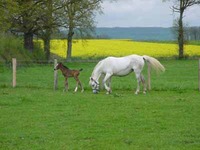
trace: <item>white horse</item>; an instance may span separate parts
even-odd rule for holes
[[[90,78],[89,84],[90,84],[93,90],[98,91],[99,91],[99,79],[101,75],[104,75],[103,84],[106,90],[107,90],[107,94],[111,93],[111,77],[114,76],[125,76],[132,72],[135,72],[136,77],[137,81],[137,88],[135,94],[138,94],[140,90],[140,83],[142,82],[144,89],[143,93],[146,93],[146,86],[145,82],[144,77],[141,73],[145,63],[145,61],[150,64],[151,67],[157,71],[163,71],[164,73],[165,69],[164,66],[156,59],[152,57],[144,55],[145,56],[133,55],[128,55],[130,56],[120,57],[108,57],[100,61],[95,67]],[[108,85],[107,83],[108,80]]]

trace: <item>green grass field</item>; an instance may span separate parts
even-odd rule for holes
[[[71,68],[83,68],[80,78],[85,88],[85,93],[72,93],[75,86],[75,81],[71,78],[69,82],[70,91],[66,93],[63,92],[64,79],[59,71],[58,91],[53,91],[53,65],[39,65],[19,66],[17,72],[17,88],[11,88],[12,75],[11,68],[3,66],[0,70],[0,149],[4,150],[27,149],[34,150],[43,149],[62,150],[75,149],[100,150],[111,149],[115,150],[136,149],[168,149],[176,149],[181,150],[196,149],[200,149],[200,94],[198,91],[198,60],[164,60],[160,62],[166,67],[166,72],[159,75],[152,71],[152,90],[145,95],[141,94],[135,96],[136,81],[135,74],[124,77],[113,77],[112,82],[113,93],[107,96],[104,90],[97,94],[93,94],[88,84],[89,78],[96,63],[64,63]],[[145,68],[143,73],[147,76],[147,69]]]

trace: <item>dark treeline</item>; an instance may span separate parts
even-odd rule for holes
[[[200,27],[187,27],[185,30],[185,39],[188,41],[193,41],[194,40],[195,41],[200,40]]]

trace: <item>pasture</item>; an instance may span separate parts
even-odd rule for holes
[[[0,78],[0,149],[4,150],[23,149],[30,149],[34,150],[43,149],[57,149],[61,150],[72,149],[95,149],[99,150],[106,149],[182,149],[200,149],[200,94],[198,91],[198,60],[161,60],[161,62],[166,68],[166,72],[159,75],[152,71],[152,90],[144,94],[135,95],[136,81],[134,73],[124,77],[113,77],[112,84],[113,93],[109,95],[105,95],[105,90],[101,90],[99,94],[93,94],[88,84],[89,78],[96,63],[64,63],[70,68],[78,69],[84,68],[80,75],[81,80],[85,89],[84,93],[78,92],[74,94],[75,80],[69,78],[69,87],[70,89],[68,93],[63,92],[64,84],[64,78],[59,70],[58,90],[53,91],[53,65],[36,65],[32,64],[27,66],[19,65],[17,72],[17,88],[11,88],[12,75],[10,67],[1,66]],[[145,77],[147,77],[147,68],[144,68]]]

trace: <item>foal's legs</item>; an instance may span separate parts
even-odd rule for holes
[[[81,89],[81,92],[84,92],[84,89],[79,79],[79,85]]]
[[[65,87],[64,91],[68,91],[69,90],[68,83],[68,78],[65,78]]]
[[[75,92],[77,92],[78,88],[78,84],[80,86],[82,90],[80,91],[83,92],[84,90],[80,81],[78,77],[76,77],[78,76],[74,77],[77,83],[76,82],[76,87],[74,91]]]
[[[110,94],[111,92],[110,84],[111,82],[110,83],[111,79],[110,79],[112,75],[113,74],[108,74],[110,73],[106,74],[104,79],[103,82],[104,86],[107,91],[107,94]],[[107,86],[106,81],[109,80],[109,86]]]
[[[76,80],[76,86],[74,90],[74,92],[77,92],[78,89],[79,79],[76,77],[73,78]]]

